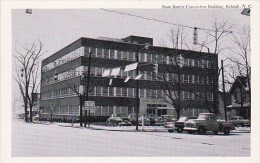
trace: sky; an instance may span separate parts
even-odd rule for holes
[[[154,45],[159,46],[161,41],[168,42],[170,37],[168,37],[170,29],[177,28],[177,25],[171,25],[159,22],[144,19],[137,17],[110,12],[100,9],[41,9],[43,10],[34,9],[31,14],[26,14],[24,9],[12,10],[12,42],[14,48],[15,42],[23,44],[30,44],[38,40],[42,42],[47,53],[43,58],[47,57],[61,49],[81,37],[97,38],[98,36],[117,38],[123,38],[131,35],[135,35],[153,38],[154,40]],[[215,18],[220,21],[229,20],[237,28],[245,25],[249,25],[250,21],[249,17],[240,14],[242,9],[172,9],[108,9],[110,10],[141,16],[180,25],[195,27],[212,29],[212,22]],[[189,28],[185,28],[189,37],[187,41],[193,49],[192,41],[193,29]],[[203,39],[205,31],[199,30],[199,39]]]
[[[53,54],[81,37],[97,38],[99,36],[115,38],[124,38],[130,35],[134,35],[153,38],[154,44],[156,46],[160,46],[162,42],[166,42],[167,46],[171,46],[169,38],[170,29],[176,29],[180,25],[189,26],[184,28],[187,35],[186,41],[190,49],[199,50],[201,46],[196,46],[192,44],[193,40],[193,27],[212,29],[212,24],[215,19],[221,22],[226,20],[235,25],[232,31],[236,31],[239,28],[250,24],[250,18],[240,14],[243,9],[116,9],[110,8],[109,11],[117,11],[112,13],[102,9],[33,9],[31,14],[26,14],[24,9],[12,9],[12,41],[13,53],[15,56],[15,46],[19,47],[17,43],[24,45],[39,41],[43,42],[43,48],[46,53],[41,58],[41,60]],[[205,37],[205,30],[198,30],[198,38],[199,42],[203,41]],[[165,22],[169,24],[156,21],[143,19],[145,18],[149,18]],[[231,44],[228,38],[222,42],[227,42],[228,45]],[[14,82],[14,90],[18,90],[16,85]],[[16,60],[13,60],[13,64],[15,64]]]

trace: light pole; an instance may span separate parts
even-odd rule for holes
[[[89,99],[89,88],[90,76],[91,56],[91,52],[89,52],[88,63],[88,69],[87,74],[84,72],[80,78],[80,80],[84,79],[84,83],[85,87],[83,91],[82,92],[84,93],[79,93],[80,107],[80,126],[82,126],[83,117],[83,113],[82,109],[84,101],[88,101]],[[88,127],[90,127],[90,108],[88,111],[88,118],[89,124],[88,122]],[[84,127],[86,127],[87,115],[87,110],[85,110],[85,120]],[[86,82],[86,77],[87,75],[87,80]]]
[[[138,125],[139,109],[140,105],[139,90],[139,83],[137,78],[136,83],[136,106],[137,104],[136,111],[136,130],[138,130]],[[139,50],[137,48],[136,55],[136,61],[139,62],[139,52],[140,52],[145,49],[148,49],[149,47],[149,45],[146,45],[146,46]],[[139,69],[137,65],[136,72],[136,76],[138,76]]]

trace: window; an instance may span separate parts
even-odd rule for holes
[[[208,79],[207,83],[209,84],[213,84],[213,77],[212,76],[208,76],[207,79]]]
[[[208,98],[207,96],[208,100],[209,101],[213,101],[213,93],[209,92],[207,94]]]
[[[212,62],[209,60],[207,60],[207,66],[208,68],[212,68]]]
[[[95,115],[101,115],[101,106],[96,106],[95,109],[94,113],[95,111]]]
[[[144,53],[139,53],[139,61],[142,62],[146,62],[146,54]]]
[[[115,87],[116,91],[116,95],[117,97],[121,97],[122,96],[121,87]]]
[[[95,96],[95,86],[89,86],[89,95],[91,96]]]
[[[183,66],[188,66],[189,62],[189,59],[186,58],[186,60],[184,57],[183,62]]]
[[[183,74],[183,83],[189,83],[189,75],[185,74]]]
[[[103,87],[103,91],[102,96],[108,96],[108,87]]]
[[[91,56],[92,57],[97,57],[96,54],[96,48],[92,47],[90,48]]]
[[[102,76],[102,68],[100,67],[96,67],[96,76]]]
[[[104,53],[103,58],[109,59],[109,49],[104,49]]]
[[[140,92],[139,97],[145,97],[145,89],[141,89],[139,90]]]
[[[117,50],[117,59],[120,60],[121,60],[121,51],[119,50]]]
[[[112,97],[114,96],[114,87],[109,87],[109,96]]]
[[[151,54],[152,59],[150,60],[153,62],[157,62],[157,55],[155,54]]]
[[[129,60],[132,61],[136,61],[135,53],[133,52],[129,52]]]
[[[89,52],[90,48],[88,47],[84,47],[84,56],[88,57],[89,56]]]
[[[103,58],[102,53],[102,49],[101,48],[97,48],[97,58]]]
[[[122,51],[121,55],[122,53],[122,60],[128,60],[128,52],[126,51]]]
[[[115,54],[115,50],[110,50],[110,59],[116,59]]]
[[[153,90],[152,88],[151,93],[151,98],[156,98],[156,90]]]
[[[204,83],[204,79],[203,76],[198,75],[194,75],[194,83],[199,84],[203,84]]]
[[[123,97],[127,97],[127,89],[128,88],[124,87],[122,89],[122,95]]]
[[[151,54],[147,54],[147,62],[152,62],[152,58]]]
[[[128,97],[134,97],[133,93],[134,93],[133,89],[135,88],[128,88]]]
[[[105,115],[104,116],[108,115],[108,111],[109,107],[105,106],[102,106],[101,109],[101,115]]]
[[[96,86],[96,96],[102,96],[102,87],[100,86]]]
[[[194,66],[194,60],[193,59],[189,59],[188,62],[189,67],[190,66]]]

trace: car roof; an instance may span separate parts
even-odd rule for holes
[[[199,113],[202,115],[216,115],[213,113]]]

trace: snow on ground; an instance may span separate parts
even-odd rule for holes
[[[157,127],[157,132],[122,132],[118,131],[96,130],[79,127],[77,123],[72,127],[68,127],[72,124],[50,123],[41,124],[31,123],[25,123],[16,119],[13,121],[12,130],[12,147],[11,152],[13,157],[20,156],[30,157],[33,156],[41,157],[48,156],[52,156],[56,157],[63,156],[71,157],[76,156],[88,157],[119,156],[125,157],[130,156],[134,156],[138,157],[143,156],[195,156],[250,156],[250,133],[243,130],[239,130],[232,133],[228,136],[221,134],[215,135],[211,134],[203,135],[192,135],[184,133],[180,134],[176,133],[169,133],[165,130],[160,130],[159,132],[160,127]],[[99,126],[91,126],[96,128]],[[118,126],[113,129],[119,128]],[[127,129],[127,127],[122,128]]]

